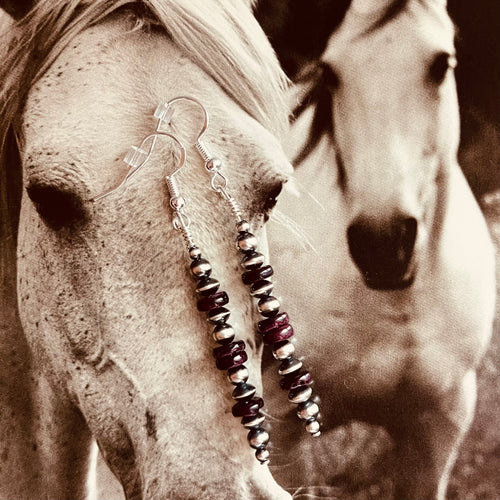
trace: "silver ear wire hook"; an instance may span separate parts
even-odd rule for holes
[[[238,222],[242,220],[241,212],[238,205],[234,199],[227,191],[227,178],[222,174],[221,169],[223,165],[221,160],[213,155],[202,139],[209,125],[209,116],[207,111],[203,104],[195,98],[186,96],[181,96],[170,100],[166,103],[159,105],[155,112],[155,116],[158,120],[157,130],[159,130],[163,122],[169,124],[173,115],[173,110],[172,105],[180,101],[188,101],[196,104],[203,112],[204,121],[194,144],[195,147],[205,163],[205,168],[211,176],[211,186],[213,190],[221,195],[229,204]]]
[[[160,131],[157,126],[156,131],[144,138],[139,147],[133,146],[128,151],[123,160],[130,168],[126,175],[118,186],[105,193],[94,198],[94,201],[98,201],[110,195],[123,189],[127,182],[139,172],[143,168],[150,158],[156,145],[158,137],[164,136],[173,140],[180,149],[181,155],[179,162],[174,171],[170,175],[166,177],[168,184],[168,179],[175,175],[184,165],[186,157],[186,152],[185,148],[182,144],[176,137],[169,133]]]

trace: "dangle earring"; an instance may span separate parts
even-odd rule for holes
[[[229,206],[235,218],[237,232],[236,245],[241,257],[241,264],[244,270],[242,277],[243,283],[248,286],[250,295],[257,300],[257,309],[263,318],[258,323],[258,333],[262,336],[264,344],[271,346],[274,358],[280,362],[278,373],[281,377],[280,387],[288,392],[288,400],[297,405],[297,415],[305,424],[306,430],[314,437],[320,436],[321,431],[318,419],[319,407],[313,397],[311,385],[313,381],[310,373],[302,369],[303,365],[302,361],[294,356],[295,346],[290,340],[294,333],[288,314],[280,311],[281,304],[277,298],[271,295],[275,284],[269,279],[274,273],[272,266],[265,263],[264,255],[257,251],[258,245],[257,238],[250,231],[250,223],[243,218],[239,205],[227,189],[227,178],[221,173],[222,165],[221,160],[212,155],[202,140],[209,123],[208,114],[204,106],[196,99],[189,97],[179,97],[159,106],[155,114],[160,121],[172,113],[172,104],[181,100],[191,101],[200,107],[204,116],[204,123],[195,143],[195,147],[205,163],[205,168],[211,176],[211,188],[220,195]]]
[[[180,141],[174,136],[160,130],[162,119],[159,119],[155,132],[144,139],[139,147],[132,146],[124,160],[131,168],[122,183],[116,188],[94,199],[99,200],[122,188],[129,179],[145,166],[151,155],[159,137],[168,137],[180,148],[180,161],[173,172],[165,176],[165,179],[170,197],[169,204],[173,213],[173,227],[182,234],[190,260],[190,271],[197,284],[195,290],[198,296],[197,310],[206,314],[207,321],[213,326],[212,336],[219,346],[213,349],[216,367],[220,370],[226,371],[229,382],[234,386],[232,397],[236,402],[232,408],[232,416],[241,418],[241,423],[249,431],[247,437],[249,444],[255,451],[255,456],[260,463],[265,464],[269,462],[269,453],[267,446],[269,434],[261,427],[266,417],[259,411],[264,404],[262,398],[256,396],[256,388],[248,382],[249,373],[244,364],[248,358],[243,340],[235,340],[235,331],[227,321],[231,312],[225,307],[230,302],[227,293],[219,290],[220,284],[212,275],[212,266],[202,255],[201,251],[196,245],[190,230],[190,220],[185,211],[187,201],[181,194],[177,177],[186,160],[186,150]],[[168,117],[164,114],[163,119]]]

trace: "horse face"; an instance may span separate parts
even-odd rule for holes
[[[188,92],[206,105],[212,120],[205,141],[224,162],[232,191],[253,225],[257,236],[263,236],[263,222],[288,165],[275,138],[237,106],[206,74],[193,64],[164,34],[133,29],[126,17],[118,16],[81,33],[60,55],[30,92],[20,129],[24,186],[19,234],[19,289],[22,323],[37,363],[58,398],[70,400],[81,411],[106,460],[123,485],[128,498],[240,498],[245,497],[288,498],[272,479],[267,468],[259,466],[246,442],[245,431],[231,415],[230,385],[223,374],[215,369],[208,325],[197,311],[194,288],[181,235],[173,229],[164,177],[177,164],[174,143],[163,141],[143,171],[128,182],[124,190],[97,201],[92,200],[120,183],[128,167],[121,161],[128,148],[153,131],[157,121],[151,116],[157,104]],[[210,189],[201,158],[188,147],[188,161],[178,178],[184,195],[190,199],[187,211],[191,218],[193,235],[231,299],[232,323],[241,339],[246,340],[252,383],[261,389],[259,349],[253,338],[252,304],[241,281],[235,246],[235,225],[229,210]],[[188,146],[193,143],[203,122],[199,109],[187,107],[173,117],[174,133]]]
[[[447,167],[455,161],[459,134],[458,108],[452,69],[454,65],[453,28],[443,5],[432,2],[410,2],[402,11],[384,20],[374,20],[371,13],[351,8],[339,30],[331,38],[323,59],[326,71],[330,73],[334,96],[334,134],[346,203],[351,215],[347,236],[351,256],[362,273],[368,286],[377,289],[398,289],[411,285],[418,266],[419,253],[435,219],[437,186],[447,173]]]

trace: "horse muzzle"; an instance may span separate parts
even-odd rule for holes
[[[367,286],[372,289],[379,290],[400,290],[411,286],[414,280],[415,272],[415,262],[414,251],[417,234],[417,220],[413,217],[398,214],[390,219],[382,220],[365,216],[358,216],[347,229],[348,245],[352,259],[360,271]]]

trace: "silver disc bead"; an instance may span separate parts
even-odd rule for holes
[[[282,361],[282,363],[281,363],[278,371],[279,375],[287,375],[294,372],[299,370],[302,366],[302,361],[292,357],[289,357]]]
[[[247,270],[254,269],[259,267],[263,264],[265,259],[264,255],[258,252],[254,252],[244,256],[241,262],[242,267]]]
[[[252,448],[257,449],[264,447],[268,443],[269,439],[269,434],[263,429],[258,427],[251,430],[248,434],[248,442]]]
[[[258,414],[252,417],[247,417],[242,419],[242,424],[245,428],[250,429],[258,427],[265,421],[265,415],[259,412]]]
[[[256,388],[252,385],[250,384],[243,383],[241,384],[237,385],[232,394],[232,398],[236,400],[240,400],[249,398],[254,396],[256,392]]]
[[[219,288],[220,284],[217,279],[209,278],[204,280],[200,280],[195,290],[201,296],[205,295],[209,295],[216,292]]]
[[[250,295],[258,298],[262,298],[268,295],[273,291],[274,285],[273,283],[267,280],[260,280],[251,285],[250,290]]]
[[[296,404],[304,402],[308,400],[312,394],[312,388],[307,386],[304,386],[290,391],[288,396],[288,400],[291,402]]]
[[[279,360],[283,360],[290,357],[294,354],[295,350],[294,344],[287,340],[283,343],[279,343],[273,350],[273,354],[274,358]]]
[[[255,456],[260,463],[265,464],[269,462],[269,460],[270,452],[265,448],[261,448],[257,450],[256,451]]]
[[[249,374],[248,369],[243,365],[241,365],[228,371],[228,378],[230,382],[234,385],[238,385],[239,384],[247,381],[249,376]]]
[[[232,326],[226,323],[220,325],[216,325],[213,331],[213,337],[215,341],[219,342],[228,340],[234,338],[234,330]]]
[[[308,432],[314,437],[318,437],[321,433],[320,429],[321,429],[320,423],[316,420],[312,420],[308,422],[307,421],[306,428],[307,432]]]
[[[263,316],[268,317],[273,315],[279,311],[281,305],[279,301],[276,297],[272,296],[265,296],[258,301],[258,310]]]
[[[237,239],[237,246],[240,251],[244,252],[253,251],[257,248],[258,242],[256,237],[252,233],[244,232],[240,232]]]

